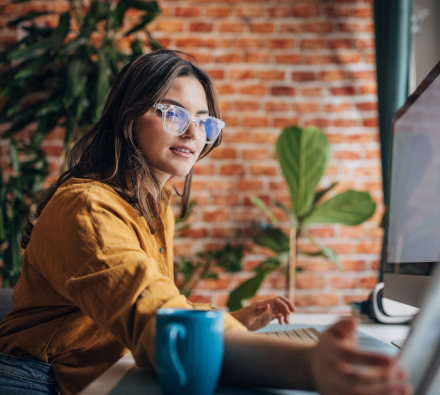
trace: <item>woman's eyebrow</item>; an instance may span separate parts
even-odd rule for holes
[[[171,99],[164,99],[160,100],[163,102],[167,102],[167,103],[182,107],[183,108],[188,109],[185,106],[178,102]],[[209,111],[207,110],[200,110],[202,111],[198,111],[196,115],[201,114],[208,114],[209,116]]]

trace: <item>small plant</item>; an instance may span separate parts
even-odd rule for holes
[[[265,278],[277,269],[289,277],[289,291],[294,288],[295,260],[296,254],[301,254],[324,257],[334,262],[343,271],[343,266],[335,252],[317,241],[307,230],[308,225],[326,223],[339,223],[345,225],[358,225],[370,218],[374,213],[376,205],[368,192],[348,190],[321,202],[322,198],[338,184],[334,183],[327,188],[317,191],[316,188],[328,165],[331,157],[331,147],[324,133],[316,127],[309,127],[304,129],[294,126],[290,126],[283,130],[276,143],[276,152],[282,171],[290,192],[292,206],[288,207],[277,201],[276,206],[282,209],[289,219],[291,228],[289,236],[281,227],[281,223],[270,210],[263,201],[255,196],[251,196],[251,201],[260,208],[269,220],[269,224],[263,226],[253,237],[254,243],[271,250],[276,254],[264,261],[254,269],[254,276],[241,284],[231,294],[227,305],[231,312],[242,308],[245,301],[253,297],[257,292]],[[316,247],[317,252],[296,251],[296,241],[299,236],[307,237]],[[293,300],[293,295],[288,296]]]

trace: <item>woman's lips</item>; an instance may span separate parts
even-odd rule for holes
[[[171,147],[170,149],[173,153],[177,155],[185,158],[189,158],[192,157],[193,153],[186,149],[184,149],[176,147]]]

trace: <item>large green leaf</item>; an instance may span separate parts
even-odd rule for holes
[[[59,19],[59,23],[57,27],[53,32],[51,39],[52,41],[52,45],[53,49],[58,49],[58,48],[66,37],[70,30],[70,13],[68,12],[64,12],[66,13],[61,14]]]
[[[253,241],[258,245],[268,248],[276,253],[280,253],[288,251],[290,246],[289,238],[280,228],[276,228],[269,226],[267,226],[262,229],[256,234],[252,236]]]
[[[376,203],[371,198],[370,194],[367,192],[348,190],[331,198],[312,210],[308,216],[304,218],[303,224],[322,223],[339,223],[345,225],[357,225],[369,219],[374,213],[376,207]]]
[[[309,127],[304,129],[294,126],[290,126],[283,130],[276,143],[276,150],[280,165],[290,191],[293,209],[300,218],[307,214],[312,208],[316,188],[330,160],[331,154],[330,144],[322,131],[314,127]]]
[[[111,72],[107,58],[105,52],[99,49],[98,54],[98,59],[97,63],[98,67],[98,75],[96,93],[96,99],[94,119],[93,118],[94,123],[97,122],[102,112],[108,93],[110,89],[110,81],[109,79]]]
[[[228,301],[227,306],[231,312],[241,309],[244,305],[244,301],[251,299],[256,293],[264,280],[272,271],[263,271],[248,280],[244,282],[233,291],[231,293]]]
[[[17,25],[22,22],[30,20],[43,15],[47,15],[48,13],[49,12],[29,11],[28,13],[7,23],[8,28],[9,27],[13,27]]]

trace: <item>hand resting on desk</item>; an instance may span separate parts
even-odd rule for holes
[[[318,391],[322,395],[411,395],[412,390],[406,380],[405,372],[397,366],[395,358],[361,351],[356,347],[356,321],[352,319],[344,319],[332,326],[322,334],[318,344],[306,344],[288,340],[263,337],[256,334],[239,332],[233,330],[225,332],[225,350],[221,381],[236,385],[270,387]]]

